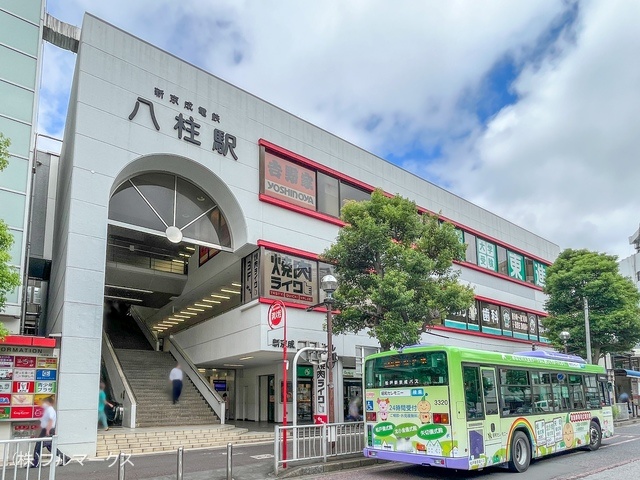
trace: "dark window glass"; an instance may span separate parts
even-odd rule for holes
[[[464,240],[467,245],[466,256],[466,261],[474,264],[478,264],[477,263],[476,237],[472,234],[464,231]]]
[[[587,408],[594,409],[601,408],[601,398],[596,377],[593,373],[592,375],[587,375],[584,377],[585,385],[585,395],[587,404]]]
[[[386,356],[367,361],[366,368],[366,388],[381,388],[444,385],[448,385],[448,370],[445,352],[424,352]]]
[[[525,258],[525,263],[526,281],[532,283],[534,282],[534,269],[533,260],[529,259],[530,258]]]
[[[335,178],[329,176],[319,172],[317,172],[317,211],[336,217],[339,217],[340,213],[339,188],[339,181]]]
[[[553,412],[567,411],[570,407],[569,389],[567,383],[567,375],[563,373],[551,373],[552,386],[554,401],[552,408]]]
[[[466,408],[467,418],[468,420],[484,418],[484,412],[479,368],[477,367],[463,366],[463,377]]]
[[[372,195],[368,192],[343,182],[340,182],[340,208],[345,205],[346,202],[351,200],[358,201],[370,200]]]
[[[498,272],[503,274],[508,275],[507,252],[505,248],[501,246],[497,246],[498,268]]]
[[[569,374],[568,376],[570,399],[571,397],[571,409],[577,410],[586,408],[586,403],[584,393],[583,383],[583,379],[582,375],[573,374]]]
[[[497,386],[495,380],[495,371],[492,369],[487,369],[483,368],[481,372],[482,374],[482,382],[485,404],[486,415],[495,415],[499,414],[498,405]]]
[[[500,369],[501,398],[501,410],[503,415],[521,415],[527,413],[531,413],[533,409],[531,387],[530,385],[529,372],[524,370]]]
[[[553,412],[553,398],[550,374],[543,372],[531,372],[532,384],[532,392],[534,412],[535,413]]]

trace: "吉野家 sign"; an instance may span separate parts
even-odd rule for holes
[[[271,197],[282,200],[288,203],[312,210],[316,210],[316,172],[274,155],[266,150],[264,156],[263,176],[264,178],[263,193]]]

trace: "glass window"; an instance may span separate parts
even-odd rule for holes
[[[346,202],[351,200],[358,201],[371,200],[371,193],[343,182],[340,182],[340,208],[345,205]]]
[[[36,59],[19,52],[0,46],[0,55],[4,59],[0,64],[0,77],[13,83],[33,89],[35,85],[36,66]]]
[[[0,116],[0,132],[3,132],[3,135],[11,140],[11,144],[8,151],[12,154],[27,158],[29,157],[30,139],[30,126]]]
[[[0,205],[2,208],[3,219],[8,226],[21,229],[24,227],[25,203],[26,199],[25,195],[6,191],[0,189]]]
[[[15,265],[21,265],[22,261],[22,250],[23,232],[11,229],[10,228],[9,232],[13,237],[14,243],[9,251],[10,257],[9,263]]]
[[[601,405],[605,406],[609,406],[611,404],[610,401],[609,388],[608,390],[609,385],[608,381],[606,379],[604,380],[600,380],[598,381],[599,387],[599,391],[600,395]]]
[[[335,178],[329,176],[319,172],[317,172],[317,211],[336,217],[340,217],[339,185],[339,181]]]
[[[156,216],[151,208],[138,193],[128,180],[118,188],[110,200],[109,209],[109,217],[110,219],[158,231],[165,231],[166,227],[158,217]]]
[[[421,352],[386,356],[367,361],[366,368],[366,388],[387,388],[392,387],[448,385],[448,370],[445,352]]]
[[[31,25],[16,17],[0,12],[0,43],[8,45],[31,55],[36,56],[38,52],[39,39],[39,27],[36,25]],[[17,2],[13,1],[9,10],[14,10],[13,5],[32,2]],[[40,20],[35,20],[36,23]]]
[[[556,412],[569,410],[570,406],[569,389],[567,383],[567,375],[563,373],[553,373],[551,376],[554,401],[552,410]]]
[[[462,230],[456,227],[455,232],[458,237],[460,243],[464,245],[465,243],[465,232]],[[465,261],[465,254],[463,253],[457,260],[461,261]]]
[[[532,396],[534,409],[534,413],[541,413],[553,411],[553,398],[550,374],[541,372],[531,372],[532,384]]]
[[[0,172],[0,188],[4,187],[5,188],[21,192],[26,192],[27,182],[29,174],[29,161],[16,157],[10,157],[7,168]]]
[[[464,240],[467,245],[466,256],[466,261],[477,265],[477,258],[476,237],[472,234],[464,231]]]
[[[148,173],[136,177],[130,180],[153,207],[168,225],[173,225],[175,190],[176,176],[159,173]],[[181,212],[176,212],[176,225],[180,227],[184,225],[189,219],[181,218]]]
[[[574,374],[569,374],[568,377],[570,396],[572,402],[571,407],[573,409],[586,409],[586,403],[584,395],[583,383],[583,379],[582,375]]]
[[[484,412],[479,367],[463,366],[463,378],[465,398],[467,418],[468,420],[484,418]]]
[[[38,23],[40,18],[40,13],[41,2],[17,2],[13,0],[0,0],[0,8],[10,11],[21,17],[31,21],[31,22]]]
[[[501,400],[502,415],[519,415],[532,412],[532,396],[529,376],[529,372],[525,370],[505,369],[500,369]]]
[[[495,383],[495,371],[491,369],[482,368],[482,383],[485,403],[486,413],[488,415],[496,415],[499,413],[498,406],[497,387]]]
[[[532,283],[534,282],[534,269],[533,260],[529,259],[530,258],[525,258],[526,281]]]
[[[2,108],[3,114],[31,124],[33,109],[34,93],[24,89],[2,81],[0,81],[0,98],[2,98]]]
[[[498,269],[498,272],[507,275],[509,274],[507,259],[507,252],[505,248],[501,246],[497,246]]]
[[[584,377],[585,385],[585,395],[587,404],[587,408],[594,409],[601,408],[601,400],[596,375],[587,375]]]

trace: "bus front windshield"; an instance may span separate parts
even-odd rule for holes
[[[367,361],[365,366],[366,378],[366,388],[383,388],[413,386],[442,386],[448,384],[448,370],[445,352],[420,352],[416,353],[399,354],[372,359]]]

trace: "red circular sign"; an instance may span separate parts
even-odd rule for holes
[[[268,312],[268,322],[271,329],[277,328],[285,321],[286,313],[286,309],[284,305],[281,301],[277,301],[270,305]]]

